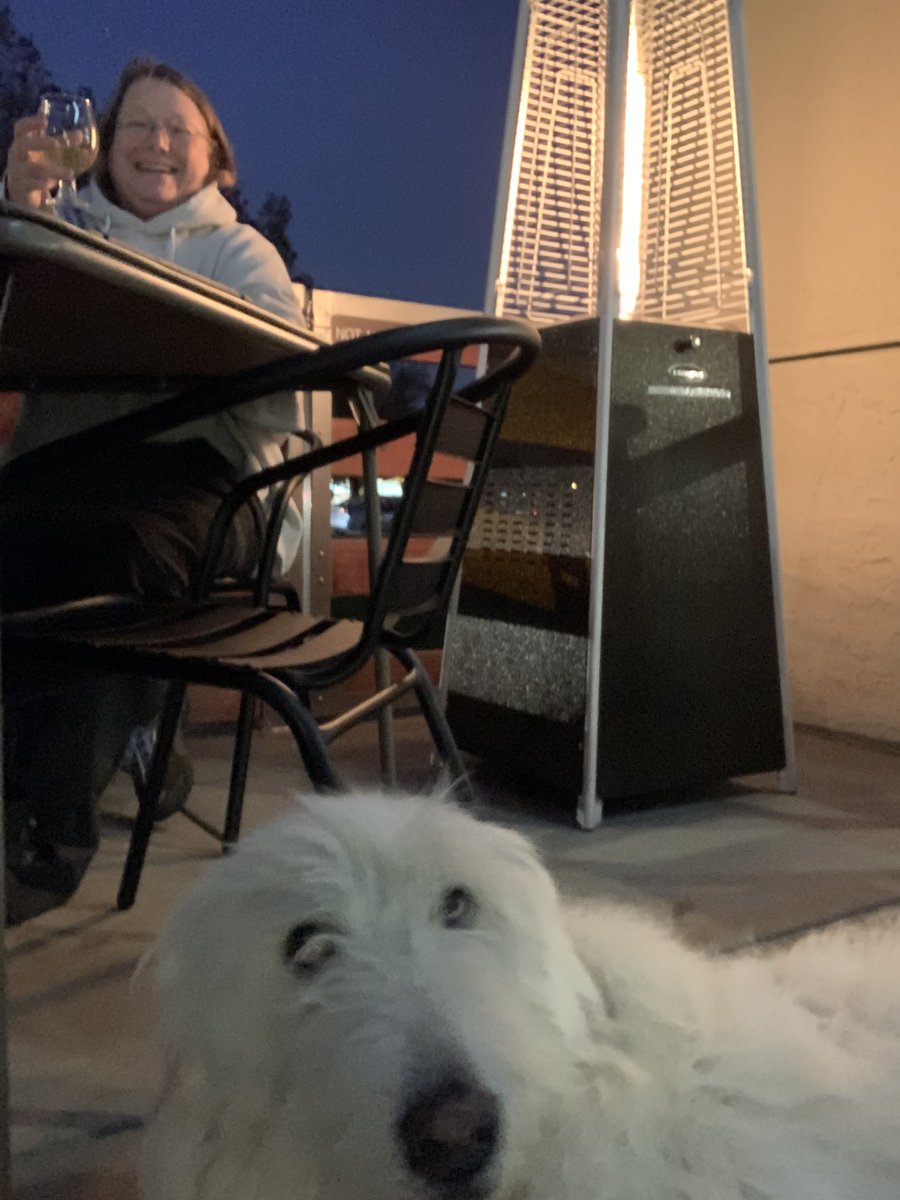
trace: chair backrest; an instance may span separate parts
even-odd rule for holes
[[[408,643],[433,631],[434,624],[443,619],[482,492],[491,456],[502,424],[511,384],[535,358],[539,344],[535,330],[521,323],[489,318],[473,318],[466,342],[460,342],[466,320],[443,323],[454,328],[450,344],[440,348],[440,359],[416,435],[413,454],[403,487],[403,497],[391,524],[384,553],[368,602],[363,641],[378,639]],[[507,348],[504,358],[473,383],[457,388],[461,357],[466,344]],[[434,471],[436,455],[449,456],[460,463],[462,479],[447,479]]]
[[[256,491],[360,453],[364,455],[410,434],[415,442],[402,493],[367,601],[360,639],[320,668],[330,687],[356,672],[380,643],[407,644],[427,634],[444,614],[467,541],[506,408],[511,385],[536,359],[541,345],[537,329],[521,319],[478,316],[452,319],[381,331],[323,349],[305,361],[290,359],[230,378],[221,385],[245,399],[287,386],[315,389],[334,387],[362,368],[419,355],[438,355],[434,380],[423,409],[362,430],[357,435],[267,469],[240,482],[223,502],[210,529],[206,566],[217,561],[223,531],[240,506]],[[458,388],[462,355],[468,347],[484,347],[490,365],[483,376]],[[436,458],[455,458],[462,468],[452,481],[433,472]],[[204,597],[211,573],[199,573],[196,599]],[[422,538],[430,540],[428,553],[421,553]]]

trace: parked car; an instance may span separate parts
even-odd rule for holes
[[[364,496],[355,495],[340,503],[332,503],[330,521],[332,532],[340,536],[363,536],[366,531],[366,502]],[[400,497],[380,496],[381,531],[384,536],[389,532],[393,518],[400,505]]]

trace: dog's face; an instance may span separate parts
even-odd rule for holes
[[[250,1181],[268,1171],[282,1193],[308,1200],[462,1200],[525,1195],[519,1172],[526,1146],[559,1119],[558,1096],[571,1092],[586,1038],[585,1012],[599,1000],[563,929],[555,888],[525,840],[433,799],[350,796],[310,801],[293,816],[246,839],[235,855],[216,865],[185,902],[157,944],[156,971],[176,1079],[161,1109],[205,1112],[203,1128],[183,1135],[203,1142],[202,1179],[218,1178],[217,1189],[168,1187],[174,1196],[270,1196],[265,1186]],[[168,1139],[184,1120],[169,1112]],[[246,1129],[252,1129],[259,1160],[243,1138]]]

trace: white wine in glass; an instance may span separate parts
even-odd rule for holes
[[[73,171],[76,177],[89,169],[96,159],[98,147],[97,127],[90,99],[76,94],[59,92],[42,96],[40,111],[46,122],[46,135],[55,142],[46,152],[47,158],[55,165]],[[75,179],[60,179],[56,204],[77,207]]]

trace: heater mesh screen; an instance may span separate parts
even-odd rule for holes
[[[490,472],[469,540],[469,546],[474,550],[586,557],[590,552],[590,542],[593,472],[591,468],[545,466],[526,470],[497,468]]]
[[[634,7],[638,68],[645,96],[645,116],[637,154],[625,159],[642,165],[639,232],[640,284],[634,317],[739,330],[749,328],[746,263],[735,128],[734,101],[726,0],[636,0]],[[602,165],[606,7],[604,0],[532,0],[499,276],[497,312],[522,315],[542,324],[597,312],[597,263]]]

